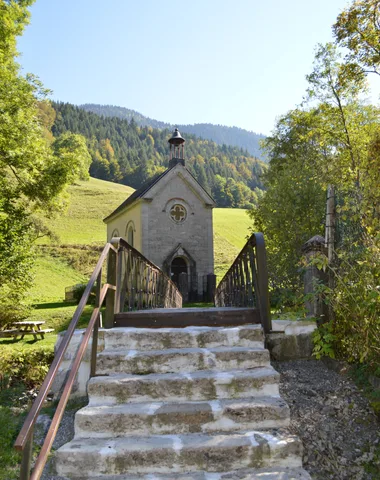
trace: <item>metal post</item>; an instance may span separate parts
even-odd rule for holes
[[[91,358],[90,371],[90,378],[95,376],[96,374],[97,351],[98,341],[98,333],[100,322],[100,312],[95,323],[93,331],[92,344]],[[102,271],[101,269],[97,278],[96,289],[96,296],[95,307],[100,307],[100,294],[102,283]]]
[[[31,464],[32,459],[33,439],[33,432],[34,428],[33,427],[30,434],[24,449],[22,452],[22,457],[20,473],[20,480],[29,480],[30,476]]]

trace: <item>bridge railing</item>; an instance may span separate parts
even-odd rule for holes
[[[217,287],[215,295],[215,305],[218,307],[251,307],[254,313],[258,314],[261,323],[265,332],[269,333],[272,329],[270,313],[268,287],[268,275],[264,237],[262,233],[253,233]]]
[[[59,346],[48,373],[28,414],[14,445],[16,449],[22,452],[22,459],[20,471],[20,480],[39,480],[41,476],[49,455],[74,384],[80,365],[90,341],[92,338],[90,372],[90,377],[95,376],[98,339],[102,305],[106,302],[104,328],[111,328],[114,323],[114,315],[127,308],[127,310],[135,310],[146,308],[164,307],[169,308],[182,306],[182,297],[175,285],[159,268],[121,238],[113,238],[104,248],[84,292],[68,328]],[[95,306],[65,383],[53,418],[41,449],[31,472],[34,427],[42,407],[55,379],[68,347],[85,307],[89,301],[90,295],[95,287],[96,297]],[[107,267],[107,281],[102,283],[102,271]]]

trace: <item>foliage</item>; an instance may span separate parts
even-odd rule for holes
[[[47,132],[54,119],[54,115],[45,99],[47,93],[36,78],[30,75],[23,77],[15,58],[18,54],[16,48],[16,36],[22,34],[24,26],[28,23],[29,16],[28,7],[34,2],[30,0],[1,1],[0,7],[0,197],[0,325],[18,317],[23,317],[25,312],[21,305],[31,281],[31,267],[33,263],[33,242],[42,232],[46,234],[48,230],[35,217],[36,212],[42,211],[49,215],[64,205],[63,196],[66,185],[74,180],[78,174],[85,176],[87,147],[82,137],[69,135],[59,138],[53,143]]]
[[[356,0],[339,15],[336,22],[333,26],[333,31],[338,45],[349,49],[345,59],[347,71],[355,76],[361,73],[375,73],[380,76],[379,66],[380,62],[380,5],[378,0]]]
[[[360,96],[365,84],[345,75],[339,54],[332,44],[318,46],[313,72],[308,76],[309,86],[303,106],[288,113],[279,120],[273,133],[265,142],[270,160],[270,168],[263,178],[267,190],[254,209],[250,213],[258,230],[263,231],[266,238],[273,298],[295,300],[302,294],[299,262],[303,243],[313,236],[324,232],[325,192],[328,184],[333,183],[349,198],[354,198],[353,204],[345,214],[350,217],[360,215],[373,229],[374,213],[379,204],[379,192],[376,187],[379,176],[379,161],[377,144],[380,109],[361,103]]]
[[[47,349],[42,346],[36,347],[32,349],[18,350],[7,348],[3,344],[2,349],[2,354],[0,358],[0,367],[2,382],[2,388],[9,388],[13,383],[22,382],[29,388],[33,388],[40,385],[44,379],[48,371],[50,365],[54,357],[54,353],[52,349]],[[6,384],[3,382],[7,380]]]
[[[267,161],[260,147],[260,141],[266,138],[263,134],[259,134],[236,127],[230,127],[205,123],[199,123],[192,125],[171,125],[167,123],[155,120],[145,116],[136,111],[127,108],[110,105],[85,104],[80,106],[81,109],[95,113],[100,116],[111,117],[115,117],[129,121],[134,120],[139,127],[151,127],[157,129],[166,129],[173,130],[175,126],[183,133],[195,135],[201,138],[211,140],[219,145],[234,145],[247,151],[253,156],[263,161]]]
[[[0,479],[5,480],[15,480],[19,478],[19,472],[21,460],[21,454],[14,449],[13,444],[21,428],[24,419],[24,415],[20,415],[20,412],[9,406],[5,406],[2,401],[0,404],[0,436],[1,440],[0,459]]]
[[[52,133],[57,136],[68,131],[85,135],[92,160],[90,174],[97,178],[118,182],[138,188],[147,180],[160,173],[168,166],[168,145],[167,141],[171,134],[169,130],[160,130],[149,127],[139,127],[132,117],[131,121],[115,117],[103,117],[66,103],[52,103],[57,113]],[[219,206],[249,208],[256,202],[258,193],[262,187],[260,176],[266,168],[264,164],[241,149],[225,145],[219,146],[214,142],[197,138],[193,135],[186,135],[186,144],[185,148],[186,166],[204,188],[214,196]]]
[[[380,291],[379,287],[380,279],[380,247],[372,242],[359,250],[355,249],[348,251],[337,251],[336,265],[328,267],[334,275],[334,289],[326,286],[321,288],[326,301],[332,306],[333,312],[332,328],[334,347],[338,355],[345,358],[350,362],[357,363],[364,363],[374,369],[380,364]]]
[[[334,334],[334,326],[332,322],[328,322],[321,325],[313,332],[313,339],[314,345],[313,354],[317,359],[321,359],[324,356],[335,358],[334,344],[336,337]]]

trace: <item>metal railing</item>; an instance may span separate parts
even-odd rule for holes
[[[84,292],[68,328],[59,346],[53,362],[16,440],[14,445],[16,449],[22,452],[22,459],[20,473],[20,480],[39,480],[42,474],[73,387],[76,376],[90,340],[92,338],[90,369],[90,378],[96,375],[96,362],[101,309],[106,299],[106,306],[104,328],[112,328],[114,321],[114,315],[122,310],[125,304],[128,310],[146,308],[164,307],[169,308],[182,306],[182,297],[175,285],[159,268],[121,238],[113,238],[104,248]],[[42,447],[31,472],[34,427],[42,407],[56,377],[66,351],[94,287],[96,288],[96,297],[95,306],[63,388],[60,399]],[[107,263],[107,280],[102,286],[102,274],[105,263]]]
[[[266,334],[272,329],[270,313],[268,287],[268,277],[266,255],[264,237],[262,233],[253,233],[217,287],[215,295],[215,305],[218,307],[251,307],[259,312],[261,323]]]

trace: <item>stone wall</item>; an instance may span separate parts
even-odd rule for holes
[[[63,361],[60,366],[56,377],[51,389],[51,393],[54,395],[54,399],[59,398],[64,386],[64,382],[70,370],[77,351],[85,333],[85,329],[77,329],[74,333],[64,357]],[[92,341],[91,339],[88,345],[77,375],[70,398],[81,398],[87,396],[87,383],[89,379],[90,371],[90,361],[91,355]],[[104,351],[104,329],[99,329],[98,344],[98,352]],[[55,354],[59,346],[66,332],[60,332],[55,345]]]
[[[286,320],[272,320],[272,333],[266,335],[266,348],[268,348],[270,352],[272,360],[281,361],[291,360],[311,357],[313,349],[313,332],[317,327],[315,321],[309,320],[304,321],[300,320],[296,321]]]

